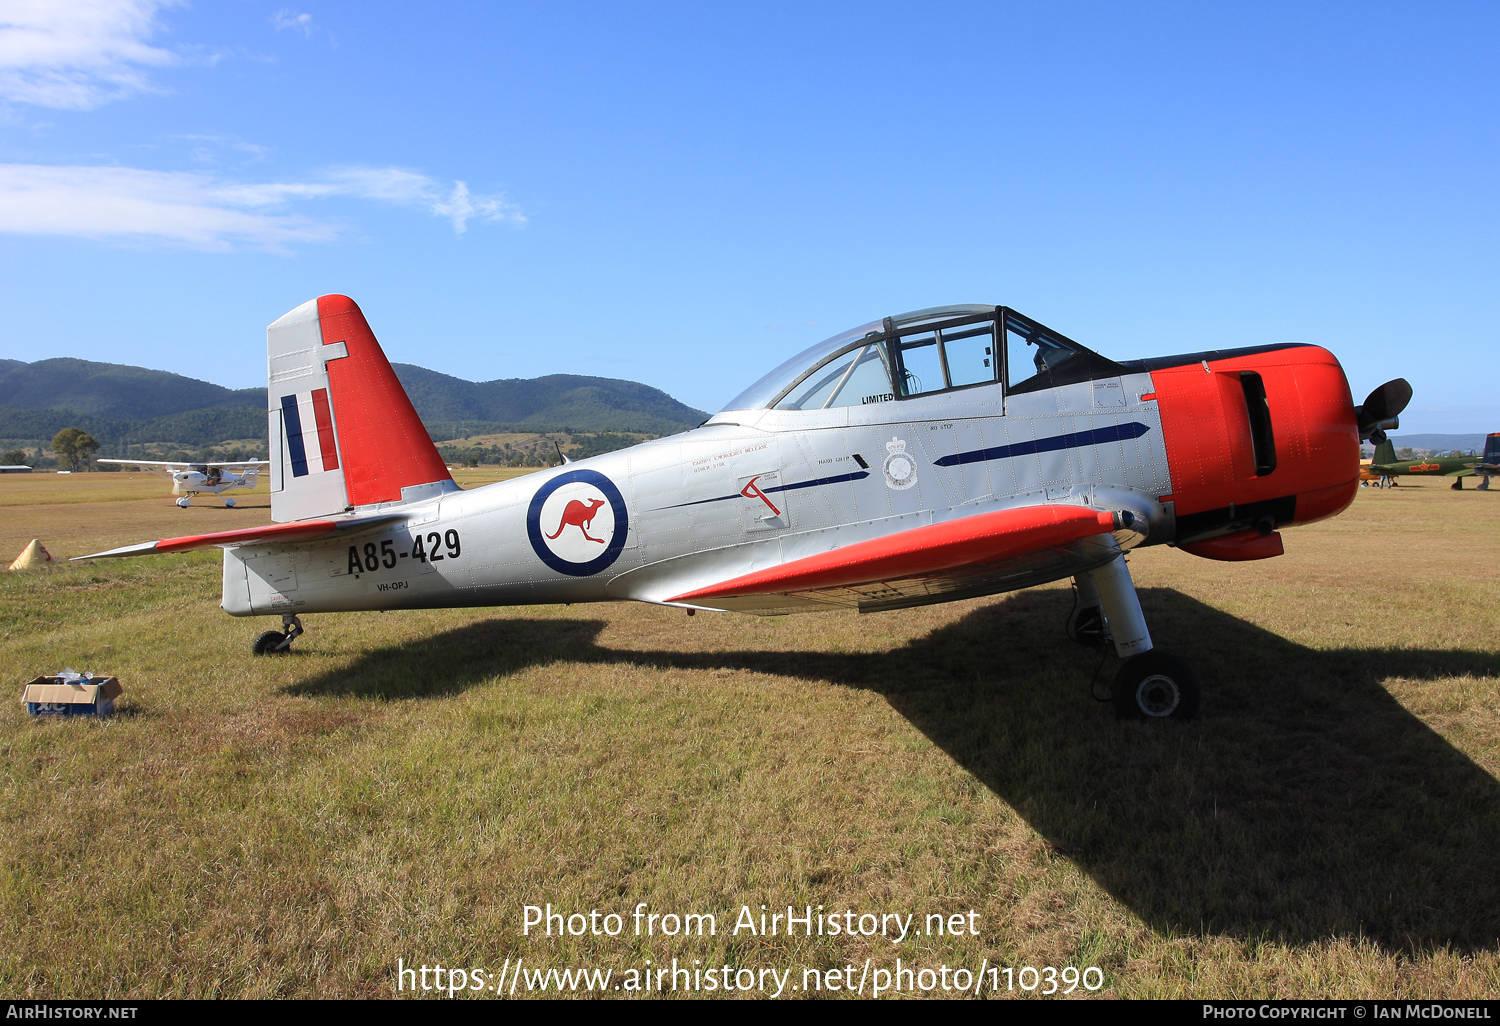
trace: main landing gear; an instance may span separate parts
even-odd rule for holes
[[[289,651],[293,640],[305,632],[298,616],[285,613],[282,617],[284,631],[266,631],[257,636],[252,645],[252,653],[257,656],[283,653]]]
[[[1122,661],[1111,688],[1111,701],[1118,719],[1193,719],[1199,708],[1202,687],[1192,669],[1179,658],[1154,649],[1123,553],[1102,568],[1075,576],[1080,607],[1069,623],[1069,635],[1084,644],[1103,646],[1111,644]]]

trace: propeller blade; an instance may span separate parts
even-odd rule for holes
[[[1405,408],[1412,398],[1412,388],[1404,378],[1397,378],[1378,387],[1370,393],[1359,410],[1359,421],[1361,428],[1377,426],[1381,422],[1397,417]]]

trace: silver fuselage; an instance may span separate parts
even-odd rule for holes
[[[407,518],[351,540],[225,548],[222,608],[235,615],[629,600],[659,602],[712,583],[898,531],[1011,507],[1059,502],[1133,511],[1140,521],[1139,538],[1151,543],[1173,538],[1172,489],[1159,414],[1149,373],[1128,374],[1008,396],[998,383],[914,398],[814,411],[725,411],[697,429],[511,480],[406,504],[360,508],[352,516],[399,512]],[[582,470],[604,476],[618,489],[627,523],[609,565],[595,572],[560,572],[540,557],[534,500],[552,479]],[[591,545],[588,522],[557,526],[579,546]],[[1050,580],[1074,572],[1060,567]]]

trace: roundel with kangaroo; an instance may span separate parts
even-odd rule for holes
[[[612,481],[596,471],[580,469],[566,472],[548,480],[534,495],[528,511],[527,528],[532,547],[542,561],[556,571],[573,576],[588,576],[601,572],[613,564],[624,548],[628,526],[628,515],[622,495]]]

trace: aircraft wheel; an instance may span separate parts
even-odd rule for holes
[[[1130,658],[1120,667],[1112,686],[1113,705],[1118,719],[1151,720],[1167,719],[1190,720],[1198,713],[1201,696],[1201,688],[1195,673],[1183,660],[1158,650],[1153,650]]]
[[[234,508],[238,501],[231,497],[225,497],[223,501],[225,506],[229,508]]]
[[[286,635],[280,631],[270,630],[264,632],[257,636],[252,645],[252,653],[258,656],[278,653],[287,651],[287,649],[276,649],[278,645],[285,639]]]
[[[184,496],[176,500],[176,505],[181,508],[187,509],[190,504],[190,499]]]

